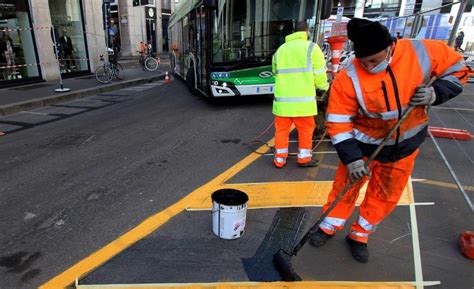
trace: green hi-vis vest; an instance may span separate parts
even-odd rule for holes
[[[329,86],[326,73],[326,64],[324,56],[319,46],[312,42],[308,41],[306,32],[296,32],[285,37],[285,44],[280,46],[273,56],[272,66],[275,79],[273,110],[274,115],[285,117],[295,117],[312,116],[317,114],[316,97],[315,89],[328,90]]]

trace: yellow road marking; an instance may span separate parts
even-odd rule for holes
[[[246,193],[249,197],[248,207],[253,208],[299,207],[312,206],[321,206],[325,204],[329,193],[332,187],[332,181],[305,181],[301,182],[283,182],[261,183],[254,183],[224,184],[218,188],[231,188],[240,190]],[[200,200],[197,200],[189,205],[188,210],[207,210],[211,209],[212,202],[209,194]],[[408,185],[404,191],[398,205],[408,205],[414,202],[409,191]],[[361,189],[357,204],[358,205],[361,203],[365,195],[367,184]]]
[[[249,194],[252,202],[248,205],[266,207],[275,206],[286,207],[290,203],[303,203],[314,206],[324,204],[326,198],[331,186],[332,182],[286,182],[263,184],[226,184],[224,183],[263,155],[252,153],[209,182],[198,188],[174,204],[162,211],[148,218],[137,226],[110,243],[80,261],[68,269],[42,285],[39,289],[53,289],[64,288],[72,284],[78,279],[95,269],[132,245],[152,233],[175,216],[190,207],[203,208],[210,206],[210,194],[217,189],[228,187],[239,189]],[[360,289],[369,287],[374,288],[413,288],[412,284],[387,282],[369,282],[365,283],[357,282],[308,282],[288,283],[282,282],[260,283],[246,282],[242,283],[214,283],[206,285],[172,284],[165,284],[157,288],[283,288],[345,288]],[[413,201],[405,188],[404,196],[400,204],[407,204]],[[264,144],[256,152],[264,153],[268,147]],[[121,288],[146,288],[135,285]],[[103,287],[86,287],[89,288],[107,288],[106,285],[93,285]],[[362,189],[359,203],[362,198],[366,189]],[[267,143],[271,146],[275,143],[273,139]],[[293,201],[297,195],[299,201]]]
[[[172,289],[248,289],[254,288],[275,289],[298,289],[300,288],[307,289],[364,289],[368,288],[375,289],[411,289],[415,288],[414,282],[352,282],[310,281],[304,281],[300,282],[238,282],[216,283],[202,283],[180,284],[171,283],[165,284],[148,284],[126,285],[117,284],[103,285],[78,285],[77,289],[159,289],[163,288]],[[441,283],[437,281],[430,282],[423,282],[423,286],[435,286]]]
[[[73,283],[78,278],[90,272],[135,243],[152,233],[162,225],[178,214],[186,209],[190,204],[198,202],[206,198],[226,181],[238,173],[257,159],[262,156],[256,153],[252,153],[206,184],[198,188],[188,195],[166,209],[146,219],[140,224],[113,241],[77,263],[65,271],[39,287],[41,289],[56,289],[63,288]],[[265,145],[256,150],[259,152],[266,151],[267,147]],[[273,139],[267,143],[273,146]]]

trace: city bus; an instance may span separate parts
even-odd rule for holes
[[[284,42],[285,36],[291,33],[296,21],[307,21],[313,29],[316,22],[316,15],[321,14],[319,18],[324,19],[330,16],[332,5],[332,0],[188,0],[180,3],[171,17],[169,27],[171,38],[171,64],[174,74],[184,79],[191,92],[209,97],[222,97],[273,94],[274,80],[272,73],[272,57],[277,48]],[[316,7],[321,7],[318,14]]]

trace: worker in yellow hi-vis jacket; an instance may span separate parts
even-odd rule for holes
[[[318,165],[318,161],[312,158],[312,138],[315,125],[314,115],[317,115],[316,90],[328,91],[329,87],[326,72],[326,64],[324,56],[318,45],[308,40],[309,28],[307,22],[298,22],[294,33],[286,36],[284,44],[280,46],[273,56],[272,68],[275,79],[273,110],[275,117],[275,152],[274,163],[277,168],[281,168],[285,165],[288,154],[288,148],[290,128],[293,122],[297,128],[299,146],[297,162],[300,167],[313,167]]]

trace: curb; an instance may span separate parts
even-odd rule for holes
[[[0,106],[0,116],[4,116],[16,113],[22,111],[29,110],[67,101],[103,93],[109,92],[132,86],[147,83],[154,81],[165,79],[165,72],[161,75],[157,75],[152,77],[140,79],[136,79],[124,81],[114,84],[79,90],[76,91],[48,96],[26,101]]]

